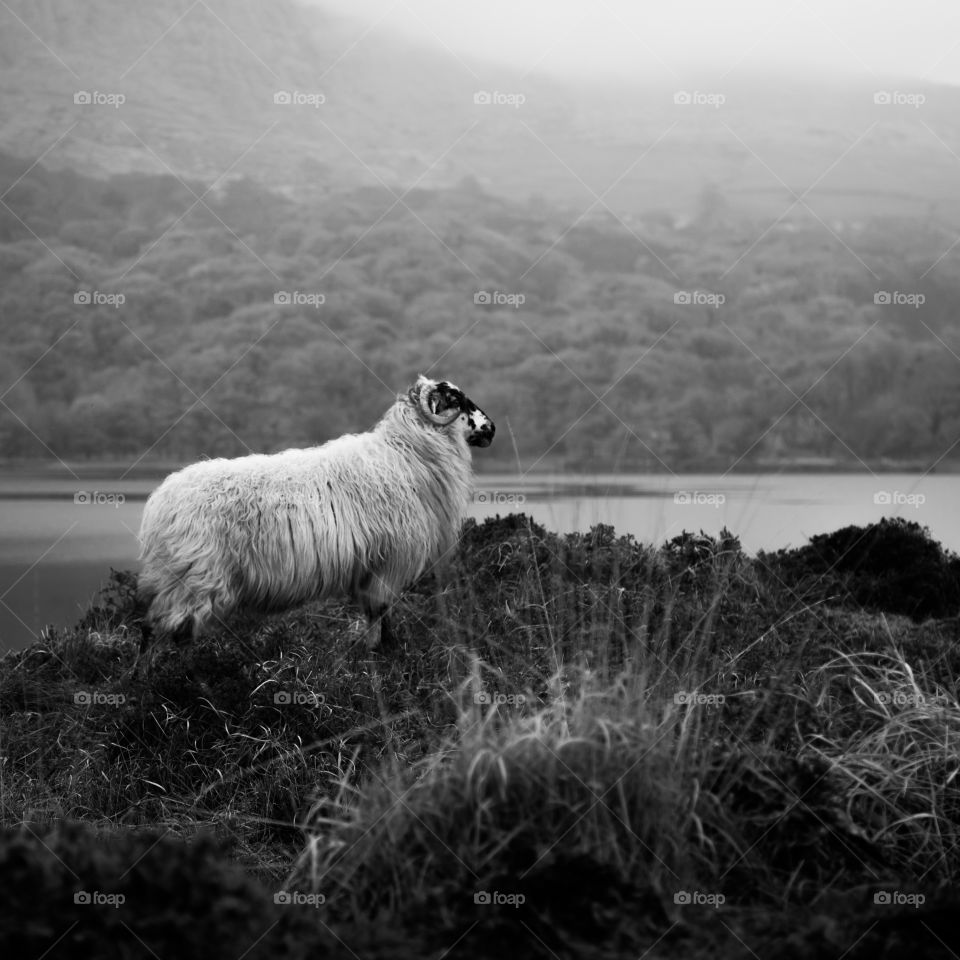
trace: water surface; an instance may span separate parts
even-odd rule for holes
[[[739,536],[747,551],[802,545],[813,534],[832,531],[847,524],[865,524],[885,516],[903,516],[927,526],[946,547],[960,552],[960,512],[957,508],[960,475],[779,474],[751,476],[536,475],[521,479],[514,475],[485,475],[478,478],[478,491],[469,513],[476,519],[523,510],[549,529],[557,531],[585,530],[598,523],[611,524],[618,533],[633,533],[640,541],[660,543],[686,530],[716,534],[723,526]],[[106,474],[67,479],[44,472],[8,471],[0,475],[0,650],[23,647],[46,625],[68,626],[76,622],[111,570],[135,568],[138,549],[136,535],[145,498],[160,480],[161,476],[119,480]]]

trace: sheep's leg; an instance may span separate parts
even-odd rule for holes
[[[396,637],[391,627],[390,620],[385,609],[379,618],[380,628],[380,642],[383,647],[388,648],[393,648],[396,644]]]
[[[368,625],[365,638],[366,645],[369,650],[373,650],[379,647],[390,648],[396,645],[396,637],[391,627],[386,606],[378,612],[368,616]]]
[[[365,641],[367,649],[372,651],[380,645],[382,637],[382,620],[378,617],[368,621],[368,624],[365,636]]]
[[[142,620],[140,624],[141,635],[139,648],[131,672],[134,677],[144,677],[149,673],[158,656],[162,651],[164,646],[171,644],[179,645],[191,639],[196,631],[189,617],[171,632],[156,628],[146,619]]]
[[[378,574],[371,574],[361,583],[358,598],[367,620],[366,645],[370,651],[381,645],[390,646],[396,642],[386,614],[394,597],[394,591]]]

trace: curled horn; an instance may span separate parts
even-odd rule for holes
[[[429,395],[434,386],[428,380],[421,385],[418,396],[418,405],[423,415],[431,422],[441,426],[445,426],[453,422],[459,415],[459,409],[455,408],[451,411],[449,415],[442,415],[432,412],[429,405]]]

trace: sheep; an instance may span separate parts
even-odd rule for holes
[[[141,556],[138,597],[143,609],[141,658],[153,635],[174,639],[198,639],[237,610],[264,613],[284,611],[309,601],[344,595],[360,604],[367,621],[366,641],[369,648],[394,641],[386,614],[401,591],[455,546],[472,492],[471,447],[489,447],[496,429],[492,421],[452,383],[420,376],[369,432],[345,435],[317,447],[197,462],[167,477],[147,499],[140,528]]]

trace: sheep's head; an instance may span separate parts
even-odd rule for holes
[[[458,387],[447,381],[430,379],[421,375],[408,393],[409,398],[426,420],[439,427],[452,427],[455,423],[461,428],[468,445],[486,448],[492,442],[495,432],[495,424]]]

